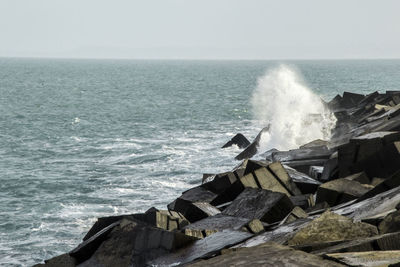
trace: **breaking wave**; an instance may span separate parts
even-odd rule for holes
[[[306,86],[301,77],[296,71],[285,65],[280,66],[270,70],[263,76],[258,79],[258,83],[256,88],[253,92],[251,99],[252,109],[254,117],[262,128],[268,124],[270,127],[269,131],[263,134],[260,144],[260,150],[264,151],[268,149],[275,148],[281,150],[292,149],[311,141],[318,139],[328,140],[335,125],[336,119],[332,112],[327,109],[319,96],[314,93]]]

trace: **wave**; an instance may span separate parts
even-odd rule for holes
[[[269,131],[263,134],[260,143],[260,150],[264,151],[268,149],[275,148],[281,150],[293,149],[305,143],[318,139],[326,140],[330,138],[331,132],[336,123],[336,119],[332,112],[325,106],[320,97],[313,93],[311,89],[306,86],[299,73],[285,64],[267,71],[265,75],[259,78],[257,85],[251,97],[252,110],[254,117],[261,127],[268,125],[270,126]]]

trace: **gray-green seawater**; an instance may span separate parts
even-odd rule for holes
[[[283,62],[271,61],[162,61],[19,59],[0,58],[0,266],[27,266],[68,251],[75,247],[94,222],[97,217],[144,211],[152,206],[163,208],[183,191],[200,183],[203,173],[215,173],[229,170],[239,163],[232,159],[240,150],[236,148],[221,150],[221,146],[239,131],[252,140],[262,127],[254,119],[249,98],[257,85],[257,79]],[[346,90],[365,94],[375,91],[400,90],[400,60],[368,60],[364,61],[283,61],[300,73],[309,88],[326,100]]]

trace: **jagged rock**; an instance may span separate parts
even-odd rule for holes
[[[338,244],[335,244],[328,246],[323,247],[325,248],[313,250],[312,254],[323,255],[331,253],[348,252],[378,251],[395,250],[400,250],[400,233],[398,232],[396,233],[392,233],[374,236],[373,237],[363,238],[352,240],[347,240]]]
[[[343,95],[341,102],[340,100],[340,105],[345,108],[350,108],[355,106],[366,97],[364,95],[348,92],[344,92]]]
[[[228,172],[220,174],[217,174],[213,180],[202,184],[202,187],[216,194],[219,194],[223,192],[228,188],[241,177],[243,176],[242,173],[244,172],[239,172],[236,171],[232,172]]]
[[[268,132],[269,130],[269,126],[263,128],[259,133],[252,143],[243,151],[234,158],[237,160],[241,160],[252,157],[257,153],[262,134]]]
[[[196,241],[192,244],[175,252],[163,255],[151,261],[147,261],[147,266],[174,266],[180,264],[184,264],[192,262],[198,259],[207,258],[218,253],[223,249],[227,247],[230,247],[247,239],[254,235],[247,232],[242,231],[228,230],[224,230],[211,235],[203,239]]]
[[[107,239],[108,235],[116,226],[120,225],[120,221],[117,221],[104,228],[80,244],[76,248],[69,252],[69,255],[72,257],[79,263],[83,262],[91,257],[92,255],[98,248],[102,243],[103,241]]]
[[[188,245],[198,239],[178,232],[172,232],[153,227],[123,218],[120,225],[113,230],[108,237],[98,248],[89,259],[81,264],[80,267],[105,266],[145,266],[146,262],[168,252],[171,252],[180,248]]]
[[[326,255],[326,258],[346,265],[347,266],[363,266],[367,267],[378,266],[387,266],[393,264],[400,263],[400,250],[396,251],[382,251],[376,252],[378,251],[358,252],[340,253],[330,254]]]
[[[184,234],[202,238],[203,238],[209,235],[226,229],[243,230],[247,231],[251,233],[257,233],[262,232],[264,229],[262,222],[256,219],[252,219],[236,217],[231,216],[222,214],[217,214],[217,215],[203,219],[192,224],[188,225],[183,228]]]
[[[77,261],[67,253],[55,257],[48,260],[47,261],[46,259],[44,264],[37,264],[32,267],[75,267],[77,263]]]
[[[288,243],[290,245],[311,244],[326,241],[335,241],[365,237],[369,237],[378,234],[376,227],[365,223],[355,222],[348,218],[329,211],[327,211],[315,219],[306,226],[297,232],[294,236]]]
[[[314,198],[312,194],[305,194],[303,195],[298,195],[289,197],[294,206],[298,206],[305,210],[309,208],[314,206],[315,204]]]
[[[356,137],[351,139],[349,143],[341,146],[338,149],[338,154],[339,174],[341,178],[364,170],[369,177],[373,177],[382,174],[386,177],[395,171],[400,162],[400,158],[398,146],[396,140],[400,140],[400,132],[375,132]],[[388,168],[390,170],[384,170]]]
[[[240,148],[245,148],[250,145],[250,143],[246,137],[243,134],[239,133],[238,133],[229,141],[224,145],[221,147],[224,148],[229,147],[233,145],[237,145]]]
[[[316,204],[324,201],[327,202],[330,206],[334,206],[341,203],[347,202],[353,199],[356,199],[364,194],[370,190],[371,188],[364,186],[356,181],[343,178],[337,179],[320,185],[317,191],[316,198]]]
[[[308,216],[306,212],[302,209],[300,207],[296,206],[297,207],[294,207],[292,211],[283,219],[279,225],[281,225],[293,222],[301,218],[307,218]]]
[[[206,260],[199,261],[188,266],[196,267],[209,266],[241,266],[239,265],[248,266],[302,266],[306,267],[313,266],[318,267],[325,266],[327,267],[344,266],[333,261],[326,260],[320,257],[300,251],[295,250],[285,246],[270,242],[251,248],[241,248],[224,250],[222,255]]]
[[[386,179],[380,183],[360,197],[359,197],[358,201],[361,201],[372,197],[389,190],[390,189],[400,186],[400,170],[399,170],[390,177]]]
[[[381,234],[396,232],[400,232],[400,212],[399,210],[395,210],[397,211],[391,213],[386,216],[380,224],[379,223],[378,229]]]
[[[303,145],[299,147],[300,149],[304,148],[321,147],[327,147],[329,144],[329,142],[324,140],[318,139],[315,140],[310,142]]]
[[[223,212],[223,214],[233,216],[254,219],[258,219],[264,222],[271,223],[279,221],[283,219],[293,209],[293,205],[290,200],[285,194],[262,189],[254,188],[246,188]]]
[[[201,186],[199,186],[186,191],[180,196],[180,197],[173,202],[168,205],[168,209],[174,211],[181,213],[190,223],[194,222],[210,216],[216,215],[220,212],[217,208],[210,204],[217,196],[217,194],[207,190]]]
[[[318,181],[301,172],[298,171],[286,165],[283,165],[283,166],[292,180],[296,185],[298,187],[302,194],[314,194],[318,188],[320,184],[322,183]]]

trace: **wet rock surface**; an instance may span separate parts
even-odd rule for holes
[[[400,91],[391,91],[384,93],[375,92],[365,96],[360,94],[345,92],[326,104],[336,116],[337,121],[330,140],[313,140],[299,147],[284,151],[271,148],[267,151],[259,151],[262,134],[268,131],[269,127],[262,129],[251,144],[241,133],[232,138],[224,147],[235,145],[244,149],[233,161],[244,160],[235,168],[219,174],[204,174],[201,184],[184,192],[168,205],[166,210],[151,208],[145,212],[99,218],[76,248],[68,253],[55,257],[35,266],[178,266],[346,266],[386,266],[399,264],[400,236]],[[251,158],[257,153],[266,157],[256,160]]]

